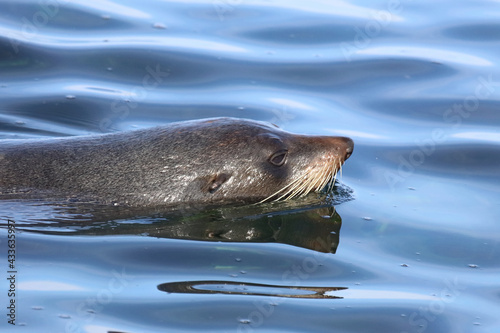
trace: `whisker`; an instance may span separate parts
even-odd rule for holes
[[[306,172],[300,177],[290,183],[271,195],[259,202],[260,203],[262,203],[279,194],[291,186],[293,186],[292,189],[300,183],[302,179],[306,177],[308,173]],[[276,201],[280,200],[284,197],[282,196],[275,200]],[[291,191],[289,190],[283,195],[285,195]],[[292,185],[296,184],[295,185],[295,186]]]
[[[331,162],[319,166],[311,167],[299,177],[271,195],[260,201],[259,204],[267,201],[273,198],[278,197],[271,201],[288,200],[297,197],[304,196],[313,191],[319,192],[323,189],[326,189],[326,194],[333,190],[338,174],[342,177],[342,160],[339,158],[332,158]]]
[[[305,191],[305,194],[309,193],[314,187],[317,184],[318,180],[321,181],[321,176],[323,176],[324,170],[325,168],[323,167],[320,172],[316,174],[316,177],[312,178],[308,185],[308,186]]]
[[[334,173],[334,168],[333,164],[327,164],[327,174],[320,185],[317,189],[317,191],[321,191],[329,182],[332,176],[333,171]]]
[[[325,164],[325,166],[317,178],[317,181],[311,186],[311,190],[314,186],[316,188],[316,192],[320,191],[326,184],[330,176],[331,172],[329,165],[330,164]],[[319,186],[318,184],[319,182]]]

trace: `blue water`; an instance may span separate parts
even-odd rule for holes
[[[6,332],[406,332],[500,332],[500,194],[499,177],[500,155],[500,5],[494,1],[246,1],[242,0],[180,1],[61,1],[0,1],[0,139],[17,139],[96,134],[155,126],[175,121],[221,116],[241,117],[272,122],[294,133],[350,136],[355,142],[355,152],[345,165],[338,187],[348,193],[346,200],[333,201],[333,207],[306,205],[300,211],[291,206],[268,207],[190,214],[121,217],[121,211],[99,215],[90,207],[83,211],[42,202],[0,202],[1,329]],[[16,221],[15,297],[9,297],[8,220]],[[9,301],[15,300],[15,327],[8,323]]]

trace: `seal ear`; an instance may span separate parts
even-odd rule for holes
[[[217,191],[222,185],[224,183],[228,180],[231,176],[225,173],[221,173],[216,175],[211,179],[209,183],[208,190],[210,193],[213,193]]]

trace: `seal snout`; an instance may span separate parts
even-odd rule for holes
[[[354,144],[353,140],[347,137],[340,137],[331,136],[327,137],[323,137],[323,148],[332,153],[332,158],[338,159],[342,163],[346,161],[353,153]]]

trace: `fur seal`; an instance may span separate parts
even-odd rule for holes
[[[234,118],[214,118],[174,123],[154,128],[92,136],[35,140],[0,140],[0,198],[43,198],[81,200],[107,204],[146,207],[154,206],[231,204],[236,203],[257,203],[265,201],[287,199],[320,190],[333,183],[337,172],[353,150],[353,140],[343,137],[297,135],[282,130],[274,125],[257,121]]]

